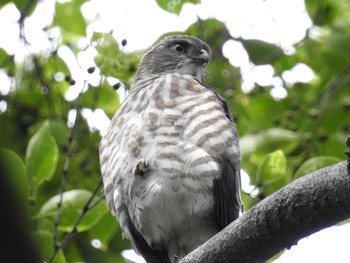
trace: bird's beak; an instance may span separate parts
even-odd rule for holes
[[[203,61],[204,64],[207,64],[209,62],[210,56],[207,52],[206,50],[202,49],[201,49],[199,54],[198,57],[195,57],[198,59],[202,61]]]

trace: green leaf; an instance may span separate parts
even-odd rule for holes
[[[267,130],[256,134],[250,134],[243,136],[240,140],[240,144],[242,151],[244,155],[248,155],[253,153],[255,152],[261,147],[266,144],[271,144],[277,142],[291,142],[299,139],[300,141],[301,136],[299,133],[279,128],[271,128]]]
[[[13,72],[15,69],[14,56],[10,56],[4,49],[0,48],[0,61],[2,61],[2,66],[1,64],[2,69],[3,69],[7,72]]]
[[[196,4],[198,4],[202,1],[198,0],[156,0],[157,3],[159,7],[160,7],[168,12],[173,13],[179,15],[181,11],[182,7],[185,2]]]
[[[41,102],[39,101],[43,98],[43,94],[38,90],[23,89],[19,89],[15,91],[16,98],[20,104],[26,105],[31,107],[36,106]]]
[[[60,145],[66,145],[69,137],[70,131],[66,123],[65,123],[61,120],[50,120],[50,126],[49,124],[51,135],[55,138],[56,142]]]
[[[281,50],[276,45],[272,44],[260,40],[256,40],[252,39],[254,40],[241,40],[241,42],[246,50],[248,54],[251,61],[255,64],[261,64],[262,60],[276,52],[278,52]]]
[[[120,103],[118,94],[110,84],[105,80],[101,86],[102,87],[96,88],[92,88],[90,87],[88,91],[82,94],[81,99],[82,103],[82,107],[85,107],[90,108],[92,104],[93,105],[104,110],[109,116],[113,116],[116,111],[118,108]],[[94,103],[94,100],[98,97],[97,103]],[[95,95],[98,93],[98,96]]]
[[[116,59],[120,52],[119,46],[112,34],[101,33],[97,32],[93,32],[93,35],[91,39],[91,43],[93,47],[95,47],[99,54],[100,54],[106,57],[110,57],[112,59]]]
[[[85,205],[91,196],[93,194],[89,191],[84,189],[76,189],[74,190],[68,191],[63,194],[63,198],[61,214],[59,228],[60,231],[68,232],[72,230],[74,224],[77,219],[81,214]],[[80,232],[88,230],[98,223],[103,216],[107,213],[109,213],[109,210],[105,202],[101,202],[92,209],[88,211],[80,223],[77,227],[77,231]],[[40,218],[47,218],[54,221],[56,216],[57,205],[59,201],[60,195],[56,195],[48,200],[40,209],[38,216]]]
[[[5,173],[9,178],[10,185],[15,192],[19,200],[23,205],[27,204],[29,193],[29,184],[25,169],[24,163],[20,157],[15,153],[11,150],[0,147],[0,155],[5,165]]]
[[[223,43],[228,40],[229,32],[225,24],[225,23],[214,18],[211,18],[206,20],[199,20],[191,25],[186,29],[185,34],[190,35],[197,36],[207,43],[210,43],[210,46],[213,51],[217,50],[221,50]],[[215,51],[212,56],[219,55]]]
[[[331,156],[319,156],[310,159],[304,162],[295,173],[295,178],[298,178],[309,173],[322,168],[341,162],[342,160],[338,158]]]
[[[137,52],[130,54],[125,54],[120,51],[118,43],[115,39],[111,34],[107,34],[94,32],[91,41],[91,45],[96,48],[99,54],[95,58],[95,62],[98,67],[103,75],[108,76],[112,76],[117,78],[121,80],[127,80],[135,74],[138,64],[143,53]]]
[[[0,0],[0,8],[1,8],[8,3],[13,2],[10,0]]]
[[[269,195],[285,185],[288,181],[287,170],[287,160],[282,150],[277,150],[277,151],[267,154],[260,165],[258,169],[257,175],[257,179],[258,185],[262,185],[262,191],[266,194],[264,195]]]
[[[338,1],[322,1],[322,3],[319,2],[321,1],[315,0],[307,0],[309,1],[305,1],[306,8],[308,13],[311,18],[314,18],[313,21],[317,26],[327,25],[327,26],[332,23],[334,19],[338,18],[339,16],[337,8],[334,6],[339,5]]]
[[[286,175],[287,161],[285,156],[282,150],[276,150],[276,151],[266,155],[258,170],[257,176],[258,178],[257,182],[264,184],[268,184],[277,180],[281,177]]]
[[[339,32],[336,31],[329,35],[327,44],[331,50],[337,49],[340,52],[346,53],[344,54],[349,54],[350,33],[340,32]]]
[[[53,119],[51,120],[44,120],[33,125],[29,128],[29,134],[34,134],[42,127],[45,122],[49,123],[50,132],[59,146],[66,146],[70,131],[67,125],[63,120]]]
[[[63,3],[59,3],[57,0],[55,8],[56,12],[55,19],[56,24],[60,26],[63,29],[67,31],[78,35],[85,36],[86,34],[86,23],[84,18],[80,10],[80,9],[82,2],[80,1],[71,1]]]
[[[43,183],[51,179],[55,171],[59,154],[58,147],[54,138],[50,132],[49,122],[45,121],[41,128],[37,131],[29,141],[26,153],[25,160],[26,168],[28,177],[31,183],[34,190],[38,187]]]
[[[114,236],[117,232],[119,225],[115,217],[112,216],[111,213],[106,213],[101,219],[99,223],[94,226],[89,232],[89,234],[92,240],[96,239],[100,241],[102,246],[98,248],[102,251],[107,251],[109,243]]]
[[[53,233],[46,230],[40,230],[34,233],[33,234],[33,239],[40,251],[41,256],[43,259],[47,261],[51,256],[53,252]],[[53,259],[53,263],[66,263],[66,259],[65,258],[62,250],[59,250],[54,260]]]
[[[21,13],[22,14],[26,13],[25,14],[26,17],[30,16],[36,7],[38,2],[37,0],[29,1],[17,0],[13,0],[15,1],[12,1],[16,6]],[[0,2],[0,6],[1,4],[3,2]],[[8,1],[3,1],[6,2]]]

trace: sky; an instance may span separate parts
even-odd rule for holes
[[[305,35],[306,30],[312,27],[312,32],[318,33],[312,26],[312,22],[306,12],[303,0],[203,0],[200,5],[185,4],[179,16],[166,12],[158,7],[155,0],[90,0],[83,5],[81,10],[89,25],[87,29],[87,37],[80,40],[79,45],[83,46],[87,44],[93,31],[104,32],[112,32],[119,43],[125,38],[129,42],[124,48],[125,53],[148,48],[163,34],[172,31],[183,31],[200,17],[201,19],[216,18],[225,23],[233,37],[240,37],[248,39],[258,39],[277,44],[288,54],[293,54],[294,50],[293,44],[301,40]],[[14,55],[16,61],[21,62],[28,52],[45,52],[50,46],[43,28],[51,24],[54,10],[54,0],[44,0],[39,2],[38,6],[31,17],[25,20],[26,35],[31,44],[29,48],[18,40],[19,29],[17,23],[20,14],[13,4],[8,5],[0,10],[0,35],[7,38],[0,38],[0,47],[6,50],[9,54]],[[340,262],[350,261],[350,253],[345,244],[350,244],[350,224],[329,228],[300,241],[298,246],[294,246],[274,262],[280,263],[299,262]],[[242,89],[247,92],[251,90],[256,82],[263,86],[272,84],[271,95],[276,99],[283,99],[287,94],[287,87],[283,87],[281,78],[274,76],[273,68],[269,65],[256,67],[249,62],[248,57],[241,44],[231,39],[223,47],[223,53],[229,60],[232,65],[240,68],[243,80]],[[77,82],[76,87],[82,87],[83,80],[89,78],[90,83],[97,85],[99,79],[94,79],[86,73],[86,68],[94,64],[93,57],[96,53],[92,48],[81,52],[76,59],[73,53],[66,47],[61,47],[58,55],[68,62],[72,76]],[[285,72],[282,77],[285,81],[291,85],[296,82],[310,82],[314,77],[312,70],[306,65],[299,63],[293,68]],[[85,108],[82,114],[88,121],[90,126],[103,132],[109,124],[109,120],[101,109],[94,111]],[[0,70],[0,93],[6,94],[10,91],[12,83],[4,71]],[[75,99],[80,90],[70,89],[66,95],[67,100]],[[53,38],[59,37],[59,28],[54,28],[49,32]],[[0,111],[6,110],[6,102],[0,100]],[[73,119],[76,112],[72,111],[69,119]],[[96,126],[96,118],[101,122]],[[121,89],[121,98],[125,95]],[[174,4],[179,0],[173,0]]]

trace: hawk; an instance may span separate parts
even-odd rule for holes
[[[118,220],[124,233],[131,241],[133,248],[150,263],[163,262],[176,262],[217,233],[238,217],[242,206],[241,194],[240,167],[241,154],[238,139],[238,134],[230,111],[224,99],[209,86],[204,83],[206,69],[211,53],[210,47],[198,38],[183,35],[166,38],[148,52],[142,59],[129,93],[114,116],[106,134],[102,138],[100,146],[100,161],[106,199],[112,213]]]

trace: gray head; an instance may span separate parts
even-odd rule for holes
[[[198,38],[184,35],[166,37],[165,39],[155,46],[145,55],[141,61],[140,66],[135,78],[135,81],[139,80],[146,76],[172,73],[185,74],[191,75],[203,83],[206,71],[206,67],[210,58],[211,50],[207,44]]]

